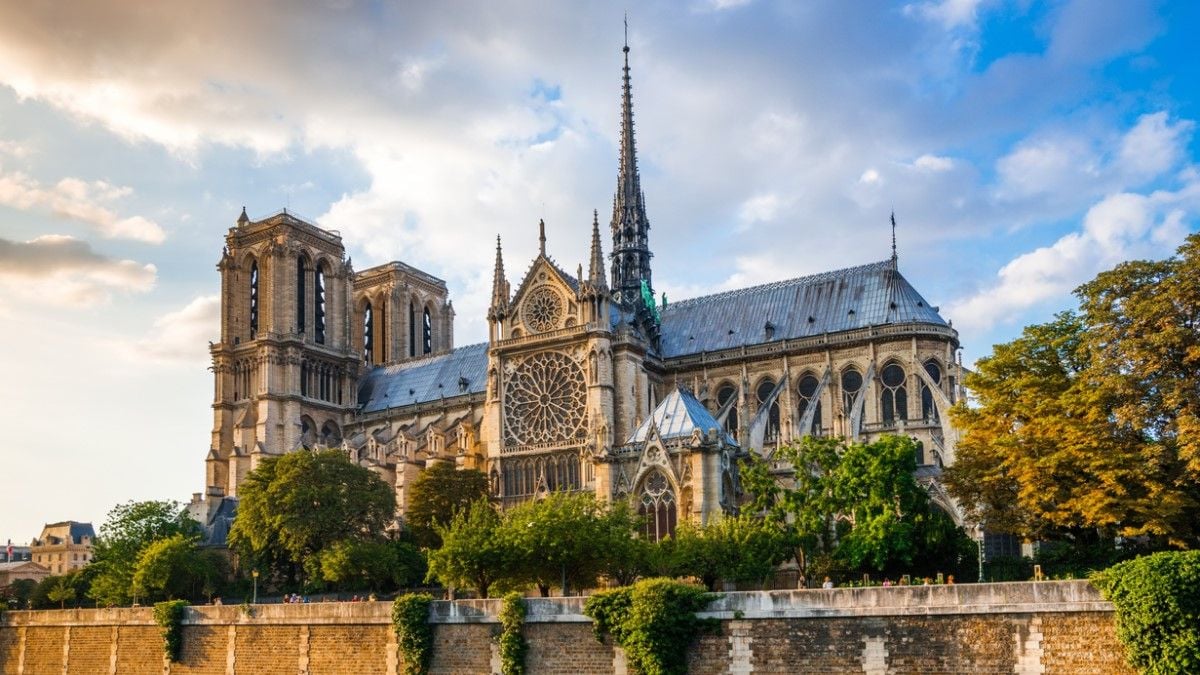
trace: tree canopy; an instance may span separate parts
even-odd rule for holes
[[[1108,536],[1147,536],[1173,546],[1200,546],[1200,237],[1193,234],[1171,260],[1125,262],[1077,289],[1080,311],[1062,313],[1049,323],[1027,327],[1018,339],[996,346],[964,380],[975,401],[959,403],[951,414],[962,432],[955,465],[946,470],[947,486],[968,511],[991,529],[1033,538],[1071,537],[1096,531]]]
[[[103,605],[128,604],[132,599],[133,579],[139,556],[146,547],[156,541],[178,535],[197,538],[201,532],[201,525],[190,517],[182,503],[170,500],[155,501],[132,501],[115,506],[108,514],[95,543],[93,561],[88,567],[91,580],[87,595]]]
[[[169,537],[157,540],[144,547],[138,558],[133,577],[133,591],[139,598],[152,601],[171,599],[199,599],[213,594],[225,575],[225,559],[218,551],[198,548],[196,539],[182,534],[176,534]]]
[[[487,495],[488,486],[486,476],[478,470],[472,469],[459,470],[449,462],[438,462],[422,471],[412,486],[407,509],[405,515],[406,523],[418,545],[429,548],[436,548],[442,543],[435,528],[447,526],[455,513],[468,507],[478,499]]]
[[[502,520],[500,515],[484,497],[452,516],[449,526],[435,526],[443,543],[441,548],[429,553],[428,580],[439,580],[448,586],[473,588],[481,598],[486,598],[493,584],[510,576],[512,568],[512,547],[501,535]]]

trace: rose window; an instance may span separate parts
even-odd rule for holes
[[[558,293],[548,287],[543,286],[533,291],[529,298],[525,302],[523,308],[523,315],[524,323],[532,330],[536,332],[545,332],[557,328],[561,321],[563,313],[563,303]]]
[[[522,445],[565,442],[578,438],[583,431],[586,391],[583,369],[564,353],[547,352],[534,355],[521,362],[507,378],[505,385],[505,423],[506,439],[509,444]]]

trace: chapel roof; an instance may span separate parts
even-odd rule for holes
[[[892,260],[879,262],[669,303],[661,309],[661,356],[668,358],[795,338],[812,336],[887,324],[922,323],[946,326],[946,322],[895,268]]]
[[[658,434],[664,441],[684,437],[690,437],[697,428],[704,436],[712,429],[719,430],[722,440],[729,445],[736,445],[736,441],[728,434],[703,404],[698,400],[685,388],[677,386],[661,401],[649,417],[641,423],[626,441],[626,445],[645,442],[649,436],[651,427],[657,428]]]
[[[447,352],[389,365],[379,366],[371,370],[360,382],[358,399],[361,413],[379,412],[388,408],[412,405],[467,394],[480,393],[486,390],[487,343],[480,343],[460,347]]]

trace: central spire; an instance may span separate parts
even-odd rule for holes
[[[641,301],[643,284],[652,292],[650,260],[652,256],[648,244],[649,221],[647,217],[637,164],[635,144],[627,23],[626,19],[626,40],[622,50],[624,55],[619,170],[611,224],[613,243],[611,272],[614,297],[619,304],[627,308],[635,307]]]

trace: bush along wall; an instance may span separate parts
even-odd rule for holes
[[[1162,552],[1122,562],[1092,576],[1092,582],[1115,607],[1117,634],[1125,648],[1129,664],[1140,672],[1156,675],[1200,673],[1200,551]]]
[[[686,675],[687,650],[702,630],[719,630],[718,620],[697,618],[696,612],[704,610],[717,596],[698,586],[669,579],[647,579],[630,586],[594,594],[585,602],[584,613],[593,619],[597,638],[601,641],[608,635],[625,650],[627,660],[634,670],[645,675]]]
[[[392,622],[399,648],[404,660],[404,675],[425,675],[428,671],[433,649],[433,631],[429,621],[430,607],[434,598],[428,594],[406,594],[399,596],[394,600],[392,610]]]
[[[188,602],[181,600],[172,600],[155,604],[153,610],[155,622],[160,626],[165,655],[172,662],[179,662],[181,653],[183,639],[182,632],[182,623]]]
[[[502,675],[522,675],[526,674],[525,657],[528,647],[523,632],[523,627],[526,614],[526,605],[520,593],[514,591],[504,596],[499,616],[501,631],[499,638],[499,647]]]

